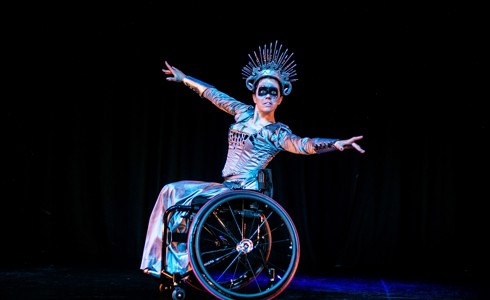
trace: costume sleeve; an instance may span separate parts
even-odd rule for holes
[[[281,147],[285,151],[296,154],[310,155],[311,154],[319,154],[329,152],[336,150],[334,143],[339,139],[325,138],[318,138],[300,137],[292,133],[292,132],[287,125],[280,123],[275,123],[276,128],[273,130],[275,137],[272,139],[275,139],[277,144],[276,146]]]
[[[203,97],[207,99],[217,107],[222,110],[234,116],[236,122],[238,122],[253,114],[254,108],[252,105],[247,105],[220,91],[215,88],[208,88],[203,92]]]

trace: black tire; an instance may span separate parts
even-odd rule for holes
[[[220,299],[271,299],[283,292],[293,278],[299,264],[300,250],[299,238],[294,223],[284,209],[273,199],[256,191],[246,190],[236,190],[221,194],[211,199],[197,212],[189,230],[188,242],[189,258],[195,276],[202,286],[210,293]]]

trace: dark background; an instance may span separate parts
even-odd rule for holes
[[[7,28],[12,41],[3,46],[11,52],[3,58],[14,66],[9,79],[2,110],[4,150],[4,191],[2,215],[2,264],[60,263],[65,264],[109,263],[139,268],[149,214],[163,184],[182,179],[219,181],[227,150],[227,130],[233,119],[181,84],[169,83],[161,71],[165,60],[193,77],[198,78],[243,101],[253,103],[241,75],[241,69],[248,61],[248,54],[277,39],[294,54],[299,79],[275,115],[277,120],[287,124],[299,136],[345,138],[361,134],[365,154],[349,151],[307,156],[280,153],[272,163],[276,200],[282,203],[296,223],[301,242],[300,271],[327,274],[336,270],[436,274],[466,274],[488,269],[488,132],[488,100],[484,46],[488,37],[481,8],[471,3],[395,1],[333,1],[317,6],[304,3],[267,2],[191,3],[176,4],[159,1],[98,2],[20,4]]]

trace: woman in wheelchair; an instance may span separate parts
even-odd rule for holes
[[[185,274],[191,269],[187,247],[186,241],[169,243],[165,250],[164,231],[175,232],[186,230],[188,219],[185,212],[175,213],[167,223],[164,219],[165,211],[174,206],[190,206],[196,198],[206,201],[234,190],[256,190],[272,198],[272,188],[270,174],[264,171],[272,159],[281,151],[304,155],[318,154],[349,149],[354,149],[361,153],[365,152],[357,143],[363,136],[356,136],[346,139],[300,137],[294,134],[288,126],[275,120],[275,112],[285,97],[291,93],[292,82],[296,81],[295,63],[288,51],[276,42],[259,49],[253,56],[249,55],[250,61],[242,70],[246,86],[251,93],[253,105],[236,99],[220,91],[211,85],[185,74],[165,61],[166,68],[161,70],[168,76],[166,80],[172,82],[182,82],[200,96],[218,108],[234,117],[234,122],[229,128],[227,158],[222,172],[223,182],[209,182],[190,180],[184,180],[167,184],[161,189],[151,214],[140,269],[146,273],[160,278],[163,274]],[[269,183],[269,189],[263,189],[264,175]],[[229,298],[236,299],[241,298],[239,294]],[[262,198],[258,197],[260,203]]]

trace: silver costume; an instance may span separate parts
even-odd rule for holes
[[[207,99],[217,107],[235,117],[235,123],[230,126],[228,140],[229,147],[226,162],[222,171],[223,183],[185,180],[167,184],[162,189],[151,214],[140,269],[159,278],[161,272],[163,217],[165,210],[174,204],[187,205],[197,196],[209,198],[231,189],[249,189],[258,190],[257,174],[260,169],[264,169],[277,154],[282,151],[305,155],[318,154],[336,150],[334,144],[338,139],[300,137],[292,133],[288,126],[278,122],[267,125],[256,131],[246,125],[246,121],[253,117],[254,111],[254,106],[245,104],[219,91],[213,87],[187,76],[184,82],[203,98]],[[182,274],[189,269],[189,262],[185,243],[173,243],[167,250],[165,270],[172,274],[178,273]],[[169,224],[170,231],[178,230],[185,226],[183,218],[175,214]]]

